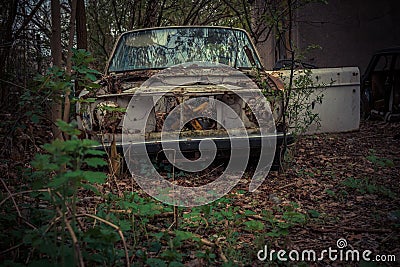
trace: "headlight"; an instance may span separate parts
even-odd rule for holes
[[[105,101],[97,104],[93,111],[95,122],[98,125],[99,129],[110,130],[114,132],[118,126],[122,119],[123,113],[120,108],[118,104],[112,101]]]

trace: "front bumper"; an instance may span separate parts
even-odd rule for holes
[[[233,138],[243,140],[239,140],[241,144],[247,144],[246,138],[247,139],[251,157],[258,157],[261,149],[271,149],[271,144],[275,144],[275,154],[272,169],[277,169],[280,165],[281,148],[284,142],[285,137],[283,133],[278,133],[271,135],[263,136],[256,134],[248,135],[248,137],[232,137],[226,136],[218,137],[214,136],[190,138],[183,138],[175,140],[163,140],[162,142],[158,140],[147,140],[143,142],[132,141],[128,142],[116,142],[117,150],[123,153],[123,146],[125,151],[134,151],[134,154],[138,156],[147,154],[151,157],[159,157],[161,153],[166,151],[171,145],[178,146],[183,155],[190,155],[199,152],[199,146],[202,141],[209,140],[214,142],[219,158],[227,155],[238,156],[242,155],[240,151],[248,147],[237,147],[231,150],[231,142]],[[286,136],[286,144],[292,144],[294,141],[294,136],[289,132]]]
[[[156,154],[163,150],[163,144],[167,147],[170,145],[167,143],[179,143],[179,147],[182,152],[195,152],[199,151],[199,146],[200,142],[206,140],[210,140],[214,142],[218,151],[225,151],[231,149],[231,139],[233,138],[240,139],[249,139],[249,145],[250,149],[254,150],[261,149],[263,140],[267,144],[271,143],[272,139],[276,139],[276,146],[280,148],[284,141],[284,137],[283,133],[277,133],[279,134],[265,136],[257,135],[251,135],[247,137],[231,137],[226,136],[220,137],[189,138],[184,138],[176,140],[152,141],[145,141],[145,144],[148,154]],[[287,144],[290,144],[294,142],[293,135],[289,133],[286,137],[287,139]],[[130,146],[134,149],[136,145],[137,146],[141,145],[141,143],[132,142],[123,144],[123,145]]]

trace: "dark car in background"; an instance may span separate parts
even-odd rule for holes
[[[368,66],[361,80],[361,90],[362,112],[365,118],[379,118],[388,121],[400,121],[400,47],[394,47],[392,48],[384,49],[376,52],[372,57]]]

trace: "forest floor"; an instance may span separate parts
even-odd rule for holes
[[[204,237],[221,236],[217,229],[221,229],[221,224],[237,233],[235,248],[240,249],[247,247],[246,253],[252,253],[253,266],[264,265],[254,255],[266,245],[275,250],[284,249],[288,252],[294,249],[299,251],[311,249],[319,253],[330,248],[338,250],[339,242],[347,242],[341,250],[357,250],[361,253],[366,250],[372,251],[371,258],[373,264],[362,263],[366,266],[378,266],[376,255],[388,258],[394,254],[396,258],[396,263],[385,263],[382,265],[400,265],[400,124],[375,121],[362,122],[359,131],[344,133],[320,134],[301,138],[291,150],[292,156],[284,172],[271,171],[266,179],[257,191],[250,193],[248,189],[251,172],[247,174],[231,192],[227,206],[237,207],[234,212],[255,214],[249,218],[263,222],[264,226],[251,225],[243,229],[237,227],[226,217],[212,225],[212,221],[199,232]],[[326,253],[323,261],[313,264],[325,266],[327,264],[334,266],[344,264],[330,261]],[[121,187],[131,191],[129,179],[121,182]],[[208,175],[207,179],[214,180],[213,175],[220,175],[217,171]],[[178,179],[186,180],[199,178],[186,176]],[[190,209],[183,209],[182,214],[190,214]],[[205,179],[204,174],[200,174],[201,179]],[[213,209],[218,213],[218,208]],[[135,190],[141,190],[134,186]]]
[[[124,233],[129,251],[129,256],[132,263],[162,266],[168,262],[182,262],[187,266],[221,265],[225,261],[227,266],[262,266],[268,262],[280,265],[285,263],[277,260],[277,251],[284,248],[287,257],[291,250],[297,250],[302,256],[302,251],[314,249],[317,258],[324,257],[320,261],[306,260],[304,266],[341,266],[345,265],[364,266],[398,266],[400,262],[400,123],[386,123],[374,121],[361,122],[360,130],[355,132],[311,135],[301,138],[291,150],[292,157],[283,172],[271,171],[261,186],[253,193],[247,191],[251,173],[247,173],[229,194],[222,199],[203,207],[173,209],[147,196],[126,173],[118,179],[118,193],[115,188],[115,180],[100,187],[105,196],[111,192],[117,195],[130,193],[130,200],[125,197],[123,201],[132,203],[123,209],[121,197],[113,202],[112,197],[104,198],[83,194],[79,206],[80,212],[93,213],[121,223],[122,217],[132,222],[133,227],[125,227]],[[360,258],[365,250],[371,251],[369,263],[340,259],[348,250],[359,251]],[[19,176],[12,169],[22,163],[3,158],[1,168],[10,178]],[[188,180],[204,179],[203,175],[176,177],[186,184]],[[269,254],[264,262],[257,258],[257,252],[264,250],[266,245]],[[337,261],[321,252],[336,249]],[[222,171],[217,168],[207,175],[208,180]],[[388,261],[396,258],[395,262],[378,263],[377,255]],[[285,265],[297,265],[301,263],[294,261]],[[16,187],[9,184],[9,189],[18,191]],[[2,187],[2,196],[8,195]],[[179,225],[172,225],[175,220]],[[265,256],[263,251],[260,256]]]
[[[297,145],[295,155],[285,173],[271,173],[270,177],[265,181],[256,198],[260,201],[261,207],[265,207],[275,205],[269,196],[273,193],[283,203],[296,202],[302,212],[309,215],[309,219],[305,225],[291,229],[285,240],[287,247],[294,249],[313,249],[317,251],[321,251],[330,247],[337,249],[336,241],[343,238],[347,241],[347,247],[342,249],[371,250],[376,255],[396,255],[397,262],[393,265],[398,265],[400,261],[400,154],[400,124],[390,124],[368,121],[361,124],[360,131],[348,133],[323,134],[302,138]]]

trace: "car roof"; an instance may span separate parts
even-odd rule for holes
[[[383,54],[396,53],[400,53],[400,46],[394,46],[396,47],[391,47],[375,51],[374,55]]]
[[[246,30],[242,28],[230,27],[226,26],[202,25],[185,25],[177,26],[173,25],[175,26],[168,26],[152,27],[135,29],[124,32],[119,35],[121,35],[130,34],[128,33],[136,32],[152,30],[172,29],[187,28],[207,28],[224,29],[228,29],[240,31],[244,32],[248,35],[247,31]]]
[[[379,57],[379,56],[389,54],[400,54],[400,46],[393,46],[395,47],[391,47],[375,51],[372,56],[366,69],[361,78],[361,83],[365,83],[364,82],[367,78],[371,72],[373,68],[376,64],[377,60]]]

